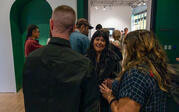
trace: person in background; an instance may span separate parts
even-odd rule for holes
[[[40,32],[38,26],[34,25],[29,25],[27,30],[27,34],[25,44],[25,57],[26,57],[33,51],[41,47],[43,46],[41,45],[40,45],[38,40],[37,39],[39,38]]]
[[[114,42],[113,43],[115,46],[120,48],[120,44],[121,36],[121,32],[118,30],[114,30],[112,35],[114,39]]]
[[[128,27],[124,28],[124,33],[122,35],[121,39],[121,43],[123,43],[123,41],[127,35],[128,33],[128,28],[126,28]],[[122,44],[121,45],[122,47]]]
[[[121,62],[122,58],[122,54],[120,49],[118,45],[116,46],[111,42],[109,42],[108,49],[109,49],[115,53],[116,55],[117,53],[117,55]],[[109,30],[106,28],[102,28],[101,31],[105,32],[107,36],[108,38],[109,36]]]
[[[107,79],[108,80],[116,78],[118,74],[120,71],[120,65],[119,61],[120,61],[119,57],[111,50],[108,48],[109,44],[109,34],[102,30],[99,30],[95,32],[92,37],[89,50],[88,51],[87,56],[92,62],[95,69],[95,71],[97,75],[98,80],[98,84],[100,84],[105,80]],[[107,100],[105,100],[100,94],[100,112],[108,112],[109,108],[109,104],[108,104]]]
[[[123,56],[122,65],[122,70],[117,79],[112,84],[112,88],[107,86],[104,82],[100,87],[100,90],[104,97],[106,98],[110,105],[112,112],[165,112],[167,106],[166,104],[167,94],[173,87],[172,81],[175,77],[174,73],[167,63],[167,59],[166,54],[162,47],[159,43],[155,36],[152,32],[145,30],[138,30],[129,33],[126,37],[123,42],[122,51]]]
[[[88,37],[89,29],[92,29],[93,28],[86,19],[82,18],[78,19],[78,20],[76,24],[76,28],[74,32],[70,35],[70,40],[71,46],[73,50],[84,55],[87,53],[87,49],[89,48],[90,41]]]
[[[101,30],[102,29],[102,25],[101,24],[97,24],[95,29],[97,30]]]
[[[121,30],[121,37],[123,34],[123,30]]]
[[[124,34],[122,35],[127,36],[128,32],[128,28],[126,28],[128,27],[124,28]]]
[[[69,38],[75,24],[76,16],[75,10],[66,5],[62,5],[57,7],[53,12],[50,21],[50,29],[52,37],[47,45],[43,47],[38,49],[30,54],[26,59],[23,72],[23,87],[25,110],[27,112],[98,112],[99,108],[99,91],[97,85],[97,78],[90,60],[84,56],[72,50],[70,46]]]

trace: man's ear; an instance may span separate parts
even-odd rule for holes
[[[52,19],[50,19],[50,30],[52,33],[54,26],[54,24]]]

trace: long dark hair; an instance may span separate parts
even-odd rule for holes
[[[93,45],[94,41],[95,38],[98,37],[103,37],[106,43],[105,47],[101,54],[100,59],[101,60],[105,60],[102,58],[105,58],[105,55],[108,51],[109,40],[109,36],[108,32],[107,32],[103,30],[99,30],[97,31],[93,34],[90,45],[90,49],[89,47],[88,52],[87,54],[90,59],[94,65],[96,62],[96,52]]]
[[[26,40],[27,42],[28,38],[32,36],[33,29],[34,30],[39,28],[39,27],[33,24],[32,24],[28,26],[27,31]]]

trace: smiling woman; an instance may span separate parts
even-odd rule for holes
[[[109,44],[109,32],[104,30],[99,30],[94,33],[91,40],[90,47],[88,51],[87,57],[89,57],[92,62],[95,69],[96,74],[98,79],[98,84],[100,85],[104,80],[108,79],[110,81],[114,79],[118,74],[120,71],[120,62],[119,64],[120,59],[115,53],[108,48]],[[105,111],[109,110],[109,105],[107,101],[100,95],[100,112],[107,112]]]

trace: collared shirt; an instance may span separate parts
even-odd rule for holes
[[[98,112],[99,105],[98,100],[98,93],[97,78],[95,73],[93,73],[93,68],[89,59],[82,55],[76,52],[71,49],[69,41],[61,38],[52,37],[48,45],[38,49],[31,53],[27,58],[24,66],[23,77],[23,90],[24,94],[25,108],[26,112]]]
[[[33,51],[43,46],[39,44],[38,40],[34,40],[29,38],[25,43],[25,55],[26,57]]]
[[[87,36],[79,32],[79,30],[75,30],[70,36],[70,40],[71,46],[73,50],[84,55],[86,54],[90,44],[90,42]]]
[[[160,89],[156,80],[151,76],[150,77],[150,73],[146,72],[140,72],[142,71],[135,68],[132,68],[125,73],[120,82],[120,84],[119,85],[119,81],[115,80],[112,85],[112,89],[113,93],[116,97],[118,99],[126,97],[131,98],[129,99],[133,100],[141,105],[141,107],[140,112],[166,112],[167,94]]]

